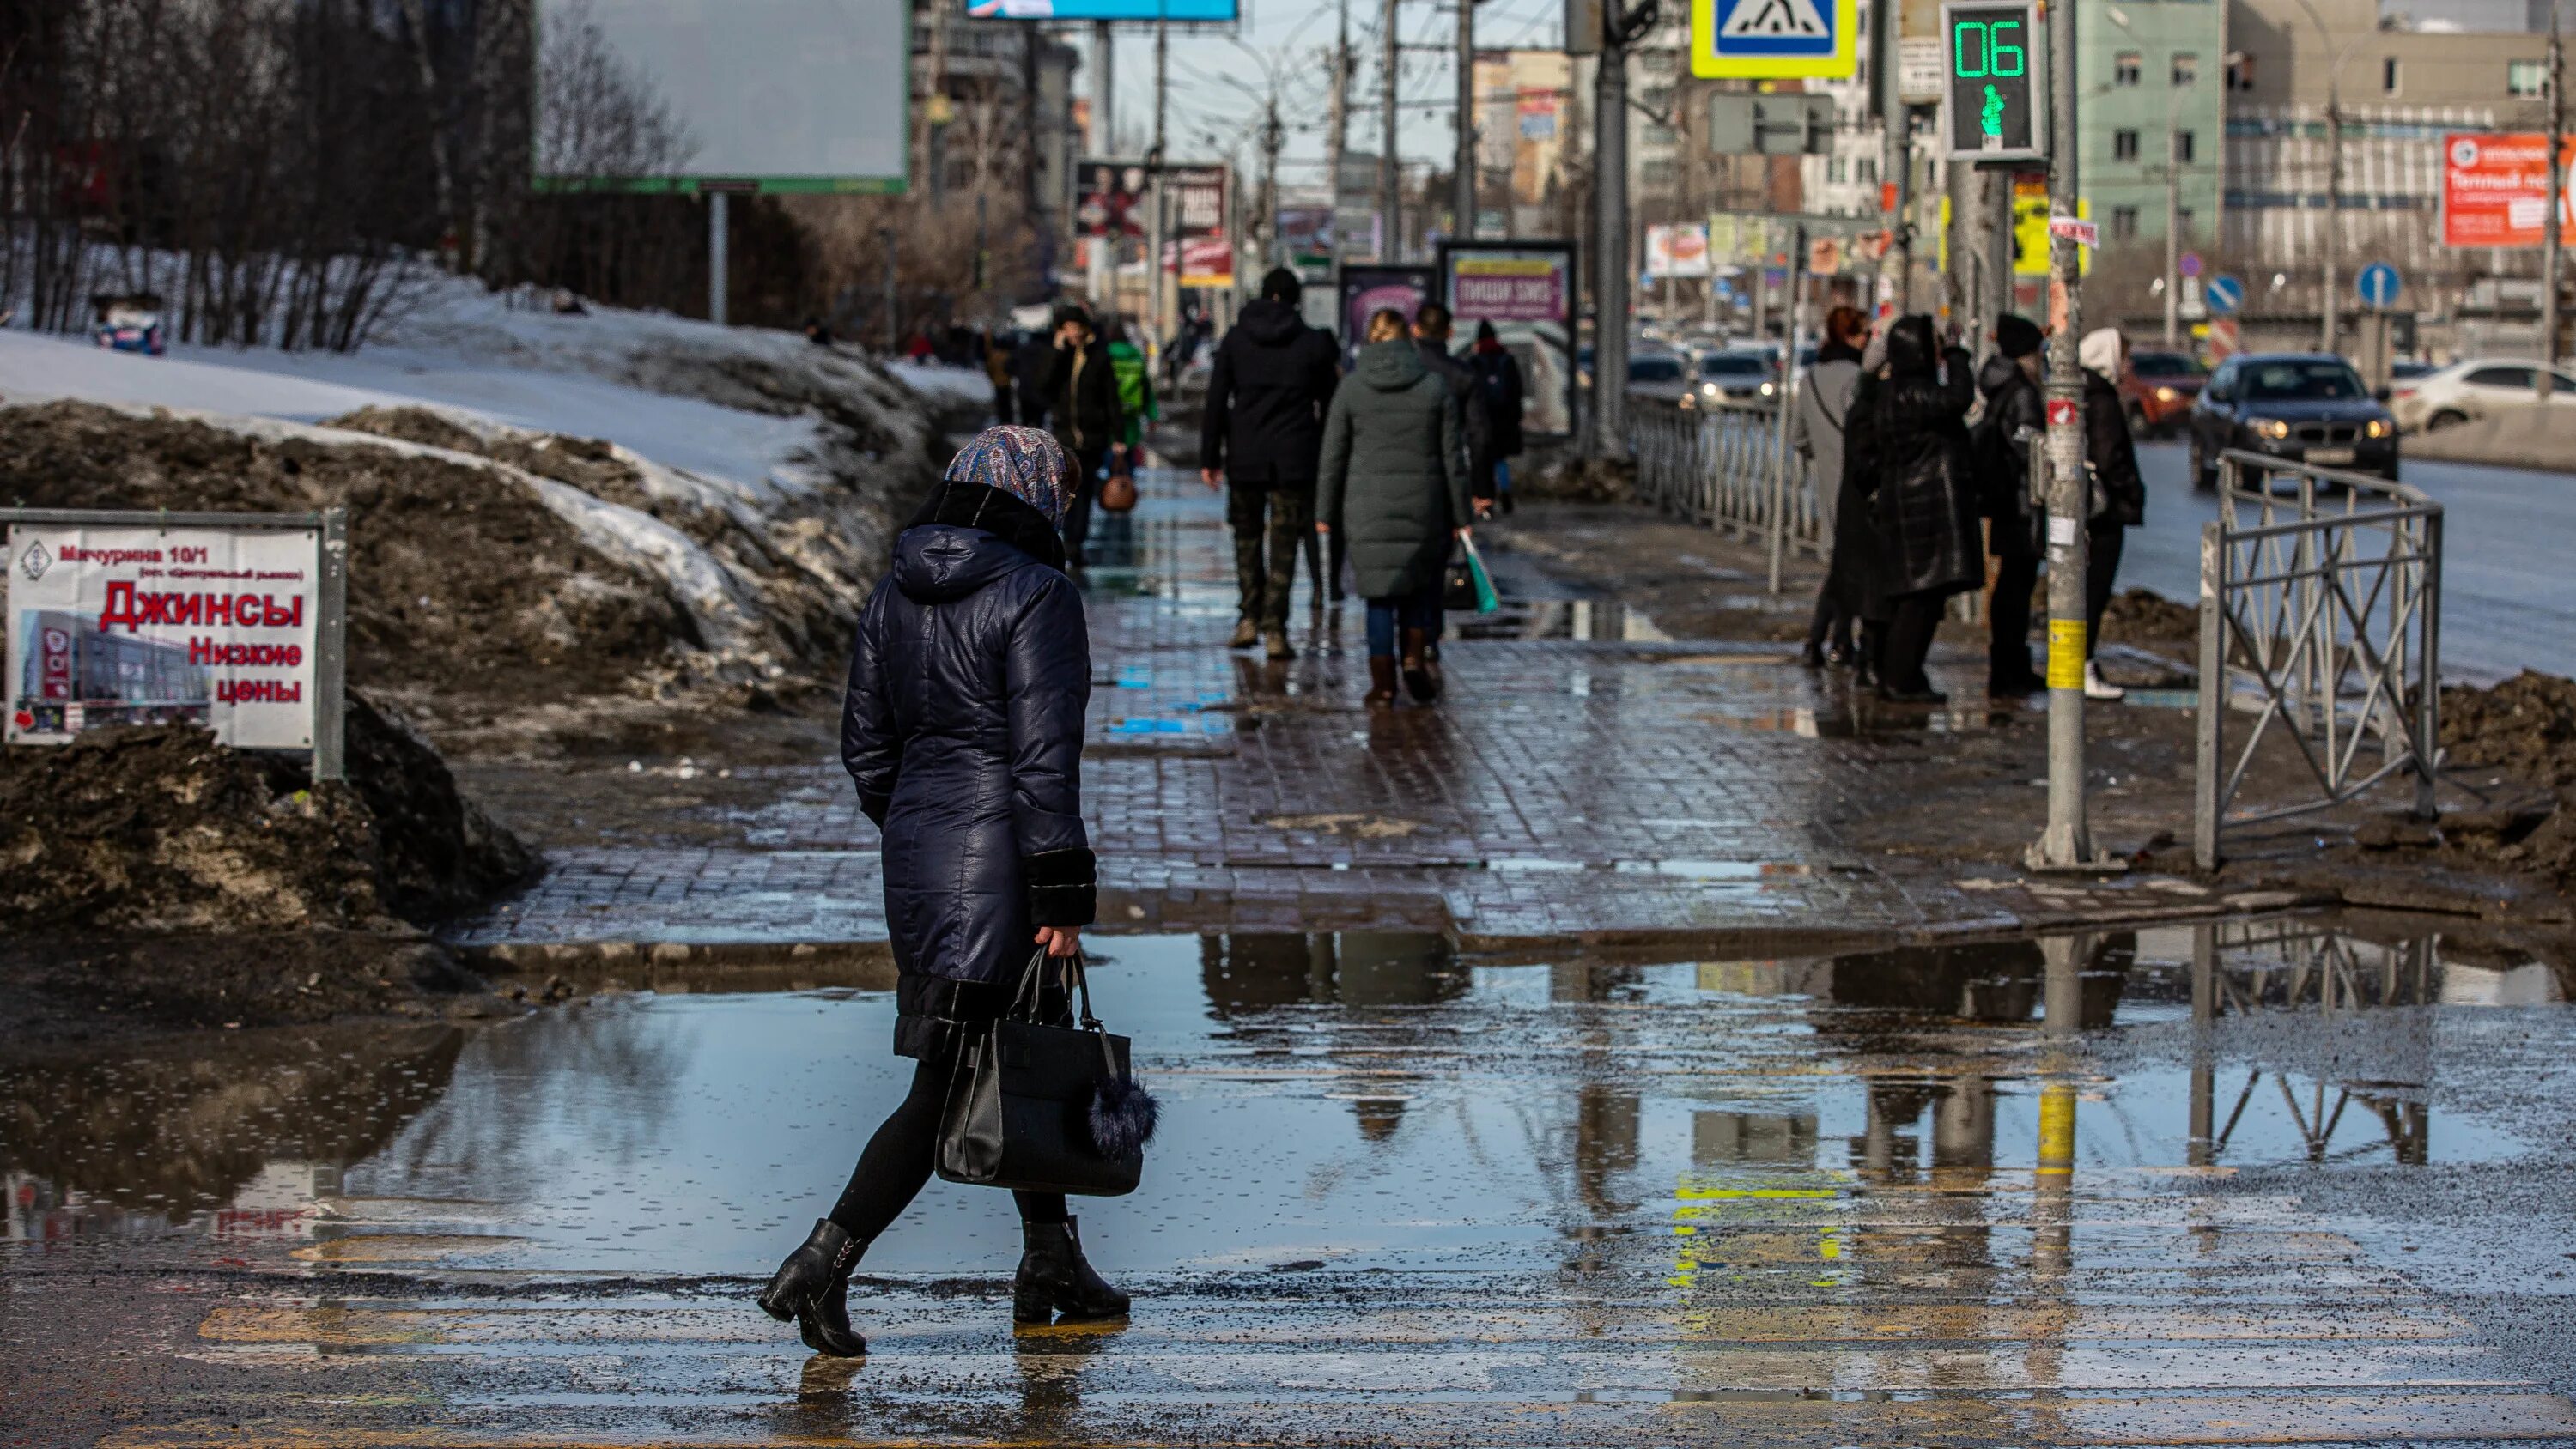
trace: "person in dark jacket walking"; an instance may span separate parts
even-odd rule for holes
[[[1241,648],[1260,641],[1273,661],[1294,657],[1285,631],[1298,550],[1314,536],[1316,481],[1325,414],[1339,380],[1336,350],[1328,336],[1304,324],[1298,312],[1302,286],[1294,273],[1282,267],[1264,276],[1261,298],[1248,304],[1215,351],[1205,403],[1199,473],[1208,488],[1225,487],[1238,573],[1239,620],[1230,646]],[[1326,593],[1326,580],[1315,579],[1318,599]]]
[[[1447,382],[1428,367],[1400,312],[1385,308],[1372,315],[1354,372],[1335,395],[1326,420],[1318,495],[1323,527],[1345,533],[1357,589],[1368,602],[1367,633],[1371,679],[1370,705],[1394,703],[1399,637],[1404,683],[1419,703],[1436,699],[1440,685],[1427,654],[1441,606],[1444,567],[1453,540],[1466,533],[1470,507],[1460,405]]]
[[[1025,332],[1011,354],[1010,369],[1017,395],[1017,425],[1042,429],[1048,426],[1049,399],[1046,390],[1054,354],[1054,338],[1045,331],[1033,329]]]
[[[1971,436],[1981,511],[1987,522],[1987,547],[1996,564],[1989,610],[1990,637],[1988,695],[1997,698],[2032,695],[2047,687],[2032,665],[2030,650],[2031,601],[2042,559],[2036,532],[2030,485],[2032,439],[2045,432],[2045,401],[2039,384],[2042,330],[2028,319],[2005,313],[1995,327],[1997,350],[1983,365],[1977,379],[1985,400],[1983,413]]]
[[[2125,690],[2102,679],[2094,660],[2101,622],[2115,588],[2127,528],[2142,525],[2146,493],[2135,455],[2134,440],[2118,386],[2128,367],[2128,339],[2114,327],[2087,333],[2078,351],[2084,379],[2083,410],[2087,463],[2092,479],[2092,505],[2086,528],[2088,546],[2084,690],[2088,698],[2109,701],[2124,698]]]
[[[1076,489],[1064,514],[1062,527],[1070,575],[1079,580],[1092,505],[1113,448],[1124,435],[1124,420],[1118,397],[1114,364],[1086,309],[1068,304],[1057,309],[1054,336],[1043,388],[1051,431],[1077,465]]]
[[[882,829],[886,915],[898,972],[895,1051],[918,1062],[908,1094],[871,1137],[836,1205],[770,1279],[757,1301],[772,1317],[796,1321],[808,1348],[847,1358],[867,1351],[846,1315],[846,1282],[863,1251],[910,1203],[932,1173],[946,1089],[969,1031],[999,1016],[1034,950],[1071,958],[1095,912],[1095,872],[1079,804],[1079,771],[1090,676],[1086,623],[1056,526],[1075,494],[1074,462],[1052,436],[1029,428],[996,427],[981,433],[948,467],[946,479],[896,541],[893,567],[862,608],[847,689],[841,751],[864,813]],[[1063,1195],[1016,1192],[1026,1245],[1015,1283],[1016,1320],[1115,1318],[1129,1302],[1087,1265]],[[1049,1008],[1063,1019],[1061,993],[1050,993]]]
[[[1924,667],[1947,596],[1982,586],[1984,571],[1964,419],[1975,396],[1970,360],[1962,348],[1937,348],[1931,318],[1916,313],[1896,320],[1887,333],[1885,366],[1877,373],[1864,373],[1847,419],[1846,478],[1864,499],[1878,538],[1881,573],[1864,619],[1881,622],[1878,667],[1880,697],[1902,703],[1941,703],[1947,697],[1931,687]]]
[[[1510,513],[1509,460],[1523,453],[1526,400],[1525,381],[1518,361],[1501,342],[1491,322],[1479,322],[1468,363],[1476,379],[1476,393],[1484,409],[1488,430],[1487,458],[1483,471],[1471,480],[1471,492],[1477,498],[1490,501],[1503,512]]]

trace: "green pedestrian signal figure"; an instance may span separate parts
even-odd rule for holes
[[[2002,124],[2006,103],[1995,86],[1990,83],[1984,87],[1984,100],[1981,112],[1981,121],[1984,137],[1990,142],[2000,142],[2002,138]]]

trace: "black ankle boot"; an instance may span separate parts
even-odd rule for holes
[[[851,1328],[846,1309],[846,1283],[865,1246],[828,1219],[819,1220],[807,1241],[784,1260],[758,1298],[759,1306],[777,1320],[798,1322],[801,1340],[815,1352],[845,1358],[865,1356],[866,1340]]]
[[[1072,1320],[1108,1319],[1125,1315],[1129,1309],[1129,1296],[1106,1283],[1084,1259],[1074,1219],[1059,1223],[1024,1222],[1024,1253],[1015,1280],[1014,1319],[1022,1323],[1045,1323],[1055,1311]]]

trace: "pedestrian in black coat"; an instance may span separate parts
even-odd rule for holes
[[[1965,418],[1975,396],[1972,369],[1964,349],[1937,347],[1930,317],[1916,313],[1899,319],[1888,329],[1885,365],[1875,373],[1865,370],[1847,419],[1845,478],[1868,503],[1868,515],[1877,534],[1880,572],[1863,619],[1880,624],[1878,668],[1880,696],[1903,703],[1939,703],[1947,698],[1931,688],[1923,667],[1947,596],[1983,585],[1984,569]]]
[[[2042,558],[2030,490],[2031,439],[2045,431],[2045,405],[2038,379],[2043,331],[2025,318],[2006,313],[1996,327],[1997,350],[1981,367],[1977,381],[1985,399],[1983,412],[1971,435],[1981,512],[1986,521],[1988,551],[1996,565],[1989,611],[1990,638],[1988,692],[1991,697],[2023,696],[2044,690],[2045,682],[2032,665],[2030,651],[2031,600]]]
[[[1525,381],[1518,361],[1501,342],[1491,322],[1480,322],[1467,361],[1475,376],[1477,393],[1484,406],[1488,430],[1486,467],[1479,477],[1471,479],[1471,489],[1477,497],[1494,500],[1502,512],[1511,512],[1508,463],[1525,450],[1524,428],[1526,404]]]
[[[797,1320],[804,1343],[818,1352],[857,1357],[866,1347],[846,1317],[846,1283],[859,1256],[916,1196],[932,1172],[945,1096],[963,1042],[1002,1012],[1034,951],[1070,958],[1094,913],[1095,873],[1080,807],[1079,769],[1091,670],[1081,596],[1067,576],[1056,524],[1074,496],[1073,461],[1049,434],[1000,426],[983,432],[950,464],[946,479],[896,541],[894,565],[862,608],[847,689],[841,749],[863,812],[880,827],[887,922],[898,972],[895,1052],[918,1061],[910,1092],[870,1139],[837,1204],[771,1279],[758,1301],[774,1317]],[[1123,1315],[1129,1301],[1087,1266],[1062,1194],[1016,1193],[1026,1244],[1015,1290],[1015,1316],[1024,1322]],[[1061,1019],[1061,991],[1044,1004]]]
[[[1077,487],[1063,516],[1062,530],[1072,576],[1080,577],[1091,509],[1112,450],[1124,437],[1125,420],[1107,347],[1087,309],[1069,304],[1057,308],[1052,346],[1042,384],[1050,430],[1076,464]]]
[[[1053,338],[1046,331],[1032,330],[1025,333],[1011,354],[1010,370],[1017,392],[1017,423],[1022,426],[1043,429],[1049,425],[1048,412],[1050,400],[1045,390],[1052,364],[1054,347]]]
[[[1329,336],[1306,325],[1298,313],[1302,285],[1294,273],[1281,267],[1264,276],[1261,298],[1248,304],[1214,352],[1205,406],[1200,453],[1200,478],[1210,488],[1226,488],[1238,570],[1239,616],[1232,647],[1263,643],[1274,661],[1292,657],[1285,629],[1298,549],[1313,551],[1315,490],[1324,418],[1338,381],[1338,354]],[[1326,579],[1314,579],[1318,599],[1327,592]]]
[[[2101,328],[2085,337],[2078,352],[2084,379],[2083,413],[2091,503],[2086,523],[2087,557],[2087,610],[2085,690],[2088,698],[2109,701],[2124,697],[2125,690],[2104,680],[2093,662],[2102,618],[2115,591],[2126,528],[2142,525],[2146,497],[2127,414],[2117,386],[2128,369],[2129,348],[2125,336],[2115,328]]]

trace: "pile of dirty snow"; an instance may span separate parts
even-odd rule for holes
[[[301,759],[225,748],[204,730],[181,726],[98,730],[59,747],[20,747],[0,752],[0,933],[69,931],[165,933],[339,930],[400,932],[475,907],[526,882],[537,868],[530,850],[461,795],[440,755],[396,717],[353,694],[347,712],[347,780],[314,785]]]
[[[2449,685],[2441,689],[2441,742],[2449,765],[2459,768],[2495,768],[2552,787],[2576,786],[2576,681],[2528,669],[2492,687]]]

